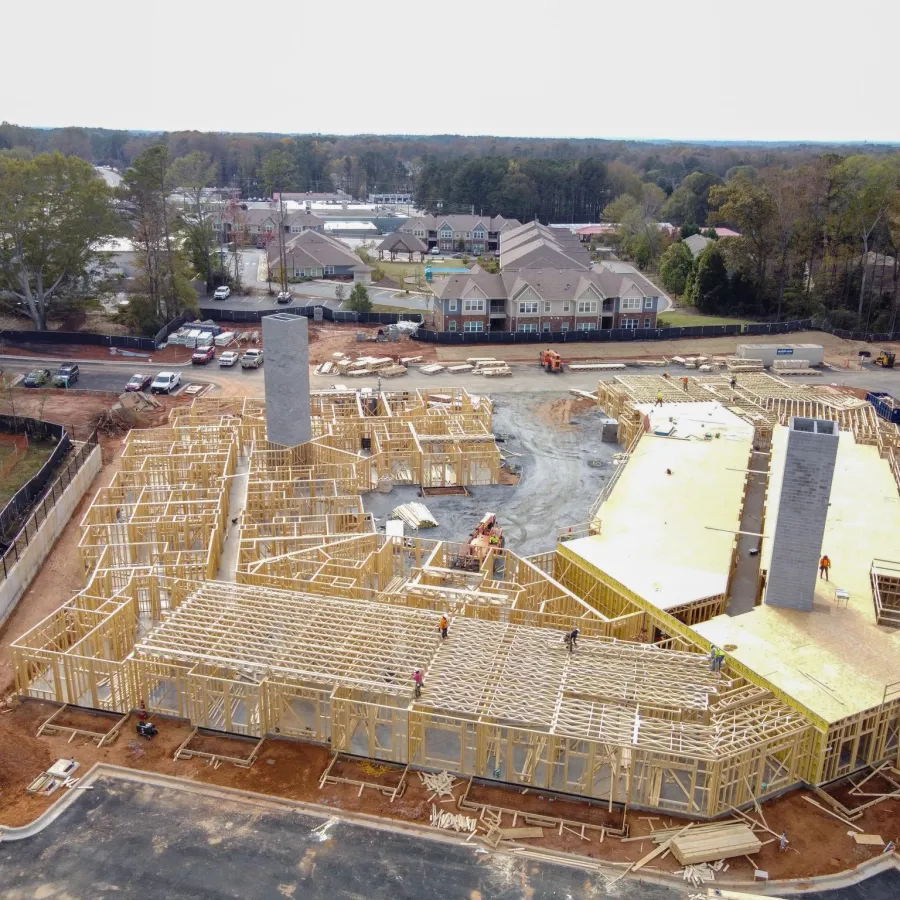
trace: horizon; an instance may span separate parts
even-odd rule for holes
[[[626,8],[600,6],[556,9],[544,0],[479,4],[464,0],[448,10],[400,0],[386,14],[356,0],[341,5],[341,23],[359,26],[350,38],[338,33],[331,9],[304,5],[301,18],[288,0],[272,0],[265,20],[277,23],[279,38],[258,37],[244,25],[247,9],[233,0],[221,0],[213,25],[203,3],[160,0],[150,18],[127,5],[104,17],[56,0],[49,6],[17,5],[6,12],[9,35],[40,34],[42,54],[52,65],[35,65],[33,43],[19,39],[7,49],[8,71],[28,73],[27,87],[7,94],[0,105],[0,119],[30,128],[89,127],[145,133],[195,131],[227,134],[324,135],[447,135],[669,143],[900,145],[900,124],[884,110],[893,74],[893,36],[900,21],[900,6],[861,0],[846,22],[809,14],[804,5],[760,0],[752,15],[704,0],[688,10],[655,0]],[[47,126],[47,122],[95,121],[95,126]],[[865,81],[831,74],[861,71]],[[125,52],[122,44],[137,33]]]

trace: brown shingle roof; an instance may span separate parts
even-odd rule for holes
[[[376,249],[386,252],[394,251],[411,252],[417,252],[422,253],[427,252],[427,245],[420,239],[411,234],[406,234],[399,232],[394,232],[386,237]]]
[[[360,265],[361,261],[349,248],[338,240],[328,235],[310,231],[291,237],[285,244],[285,256],[288,263],[292,268],[305,268],[313,266],[339,266],[343,267]],[[268,251],[269,264],[275,267],[280,265],[278,242],[271,242]]]

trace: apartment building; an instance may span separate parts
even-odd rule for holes
[[[288,278],[344,278],[365,283],[370,283],[372,267],[365,265],[343,242],[329,235],[308,230],[292,237],[284,245],[284,255]],[[268,247],[268,266],[273,273],[280,273],[281,263],[281,248],[273,240]]]
[[[514,219],[506,219],[502,216],[486,217],[463,215],[427,216],[409,219],[399,230],[413,235],[423,241],[429,250],[436,248],[442,251],[453,252],[462,250],[475,255],[499,251],[501,235],[521,227],[521,223]]]
[[[256,206],[247,204],[235,209],[223,208],[212,220],[214,233],[220,243],[231,242],[235,232],[246,234],[249,243],[266,243],[266,235],[278,233],[279,222],[286,234],[295,235],[310,231],[324,233],[325,220],[315,216],[303,210],[285,210],[283,213],[267,204]]]
[[[660,291],[630,265],[616,261],[591,267],[589,256],[579,249],[577,235],[571,235],[573,241],[536,223],[531,223],[502,238],[500,252],[501,272],[493,276],[476,266],[467,273],[435,279],[432,285],[434,327],[441,331],[474,333],[487,332],[541,332],[558,333],[620,328],[634,329],[655,327],[662,299]]]

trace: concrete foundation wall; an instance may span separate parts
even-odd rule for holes
[[[98,444],[93,450],[40,527],[28,545],[13,565],[7,560],[7,578],[0,583],[0,626],[11,615],[20,599],[29,586],[71,517],[76,507],[100,470],[102,453]]]
[[[308,342],[308,323],[306,317],[281,314],[263,317],[264,365],[267,435],[270,441],[290,447],[309,441],[311,437],[311,421]]]
[[[784,470],[773,542],[773,550],[766,591],[765,602],[770,605],[808,611],[812,609],[833,476],[839,440],[837,423],[815,419],[793,418],[790,423]]]

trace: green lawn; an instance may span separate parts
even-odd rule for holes
[[[704,315],[693,311],[680,310],[668,311],[660,314],[659,319],[662,327],[668,326],[672,327],[714,325],[750,324],[752,320],[739,318]]]
[[[32,477],[40,470],[55,448],[55,444],[33,441],[25,452],[7,474],[0,476],[0,508],[4,507],[16,492]],[[4,453],[1,461],[5,461],[8,455]]]

